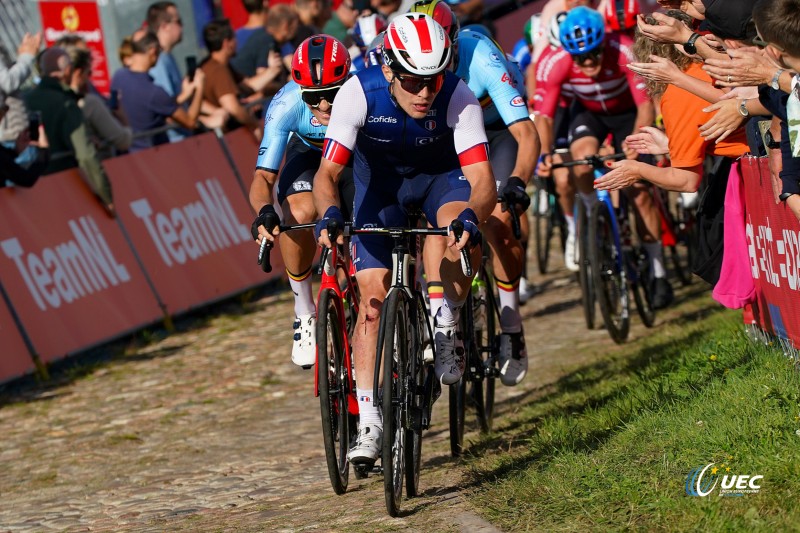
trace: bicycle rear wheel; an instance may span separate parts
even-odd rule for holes
[[[409,367],[407,395],[411,411],[409,419],[410,426],[406,431],[405,456],[406,493],[407,497],[414,497],[418,495],[421,460],[422,431],[422,420],[423,412],[428,406],[424,405],[425,367],[423,353],[423,328],[427,328],[427,311],[420,293],[418,291],[415,309],[409,313],[412,326],[409,332],[410,345],[409,354]]]
[[[534,214],[534,234],[538,269],[541,274],[547,273],[550,251],[550,243],[554,233],[554,229],[552,211],[554,207],[544,179],[534,177],[534,204],[533,208]],[[541,198],[546,196],[547,200],[547,209],[543,212],[540,207]]]
[[[612,217],[607,204],[601,201],[595,204],[591,212],[589,228],[589,243],[595,292],[606,327],[612,339],[618,343],[624,342],[628,335],[630,323],[628,290],[625,273],[620,258],[621,251],[616,244],[612,223]]]
[[[329,290],[320,294],[318,318],[316,333],[318,353],[318,360],[317,364],[319,393],[324,444],[329,475],[333,489],[336,494],[343,494],[347,490],[349,474],[349,462],[347,458],[351,433],[351,416],[348,409],[350,386],[344,356],[344,334],[342,330],[336,292]]]
[[[486,289],[484,301],[474,303],[475,306],[483,306],[481,316],[485,317],[484,323],[480,324],[473,320],[474,351],[476,360],[476,371],[472,381],[472,387],[469,396],[475,405],[477,412],[479,424],[482,432],[487,433],[492,431],[495,393],[495,377],[497,373],[497,367],[496,346],[498,333],[496,328],[497,320],[497,307],[493,281],[483,267],[478,274]],[[473,318],[477,314],[473,312]]]
[[[405,466],[406,426],[407,419],[406,398],[406,388],[407,364],[409,360],[408,346],[408,311],[406,302],[401,291],[391,291],[383,305],[381,325],[384,329],[382,337],[384,342],[382,349],[383,380],[381,404],[383,419],[382,465],[384,476],[385,501],[388,514],[394,518],[398,515],[402,498],[403,481],[406,474]]]
[[[651,277],[649,265],[649,259],[647,254],[643,247],[637,246],[632,250],[631,265],[636,270],[636,279],[630,281],[630,288],[633,295],[637,311],[644,325],[649,328],[654,326],[656,317],[656,312],[652,305],[652,296],[649,283],[647,281]]]
[[[577,210],[576,231],[578,236],[579,258],[579,268],[578,277],[581,290],[581,301],[586,327],[591,330],[595,327],[595,294],[591,263],[590,248],[588,244],[589,239],[588,218],[585,205],[580,197],[576,197],[576,203]]]

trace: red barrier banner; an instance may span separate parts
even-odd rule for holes
[[[162,314],[134,255],[116,221],[107,216],[75,170],[69,170],[40,179],[32,189],[0,188],[0,277],[12,303],[39,356],[47,362],[113,338],[158,320]]]
[[[254,216],[214,134],[210,133],[186,139],[180,143],[163,145],[137,153],[108,160],[104,164],[111,180],[119,216],[168,314],[182,312],[253,287],[283,272],[283,266],[278,253],[272,252],[273,273],[269,275],[263,273],[256,263],[258,248],[250,233],[250,225]]]
[[[0,297],[0,384],[12,379],[33,372],[35,368],[30,354],[4,300]]]
[[[743,157],[742,164],[746,201],[746,230],[752,276],[755,281],[757,299],[753,307],[753,317],[762,329],[780,337],[789,339],[796,348],[800,349],[800,224],[789,208],[783,204],[776,205],[774,201],[767,158]]]
[[[249,191],[250,185],[254,172],[259,149],[259,145],[252,133],[245,128],[237,128],[237,129],[224,134],[223,139],[227,150],[234,162],[237,171],[242,178],[245,191]]]
[[[62,1],[39,0],[39,5],[46,46],[50,47],[58,40],[65,35],[79,35],[85,40],[92,56],[91,81],[100,93],[108,95],[110,88],[110,79],[106,54],[104,46],[104,38],[97,4],[94,0]]]

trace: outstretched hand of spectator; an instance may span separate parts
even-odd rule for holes
[[[634,184],[641,179],[641,175],[638,169],[638,165],[643,164],[634,160],[627,159],[614,162],[609,161],[605,164],[613,169],[612,170],[594,181],[594,188],[600,190],[618,190]]]
[[[26,54],[36,55],[39,51],[41,44],[41,33],[38,32],[32,35],[28,33],[25,34],[18,48],[17,53],[19,55]]]
[[[652,13],[652,16],[658,23],[653,25],[647,23],[643,14],[637,15],[637,25],[640,32],[646,37],[654,41],[662,43],[672,43],[676,44],[686,42],[692,33],[691,29],[682,22],[674,18],[661,13]]]
[[[744,86],[742,87],[736,87],[719,97],[719,100],[737,99],[739,100],[746,99],[759,98],[758,90],[758,86]]]
[[[279,53],[275,51],[269,51],[267,58],[267,68],[272,71],[279,70],[283,67],[283,63],[281,57]]]
[[[633,149],[639,154],[662,155],[669,153],[668,138],[665,133],[654,127],[647,126],[640,128],[639,132],[626,137],[625,141],[628,146]]]
[[[700,134],[706,141],[713,140],[718,143],[726,138],[737,129],[739,128],[745,119],[738,110],[740,101],[731,99],[729,100],[722,100],[703,109],[704,112],[708,113],[717,112],[713,117],[699,128]]]
[[[719,86],[730,87],[755,86],[760,84],[769,83],[777,65],[757,47],[747,47],[735,49],[727,49],[728,59],[718,58],[707,58],[702,68],[716,81]]]
[[[661,83],[669,83],[683,73],[671,60],[654,55],[650,55],[651,62],[647,63],[636,62],[627,64],[628,68],[637,74],[647,79]]]

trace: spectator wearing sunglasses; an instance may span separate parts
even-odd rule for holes
[[[306,39],[294,53],[291,71],[292,79],[273,98],[266,114],[263,135],[249,197],[254,210],[259,213],[253,225],[253,238],[274,240],[273,225],[279,219],[272,202],[275,196],[282,210],[285,224],[309,223],[317,219],[312,196],[312,182],[322,156],[321,150],[336,95],[349,75],[351,61],[347,49],[339,40],[327,35],[317,35]],[[316,317],[315,302],[311,281],[311,270],[316,248],[312,234],[308,232],[288,232],[280,237],[280,248],[290,284],[295,296],[294,342],[292,352],[292,362],[307,369],[314,364],[316,357],[316,343],[315,339]],[[349,217],[353,197],[352,180],[352,167],[347,167],[339,184],[345,213]],[[277,186],[277,195],[272,195]]]
[[[314,231],[321,245],[331,246],[326,227],[329,220],[345,223],[336,185],[352,157],[355,187],[354,220],[358,226],[407,226],[409,209],[421,209],[432,226],[444,227],[458,219],[466,228],[457,243],[451,232],[445,256],[425,264],[441,273],[445,299],[436,316],[434,331],[436,377],[446,386],[459,381],[464,369],[464,349],[456,324],[472,280],[462,274],[460,252],[469,245],[473,264],[477,265],[479,248],[471,248],[478,237],[478,225],[489,217],[497,199],[480,104],[466,84],[447,68],[452,56],[452,45],[443,27],[427,14],[409,13],[396,17],[384,34],[384,65],[368,68],[350,78],[340,89],[327,131],[319,170],[315,173],[313,194],[316,211],[324,215]],[[352,464],[373,464],[378,456],[383,429],[379,412],[372,401],[372,384],[381,303],[387,295],[392,245],[391,238],[359,235],[351,240],[360,294],[359,314],[353,338],[360,415],[357,445],[347,455]]]

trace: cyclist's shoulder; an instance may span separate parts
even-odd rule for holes
[[[614,60],[613,64],[618,66],[620,70],[623,70],[623,66],[629,62],[635,61],[634,57],[633,48],[634,42],[632,38],[627,35],[616,32],[606,34],[605,41],[605,46]]]

